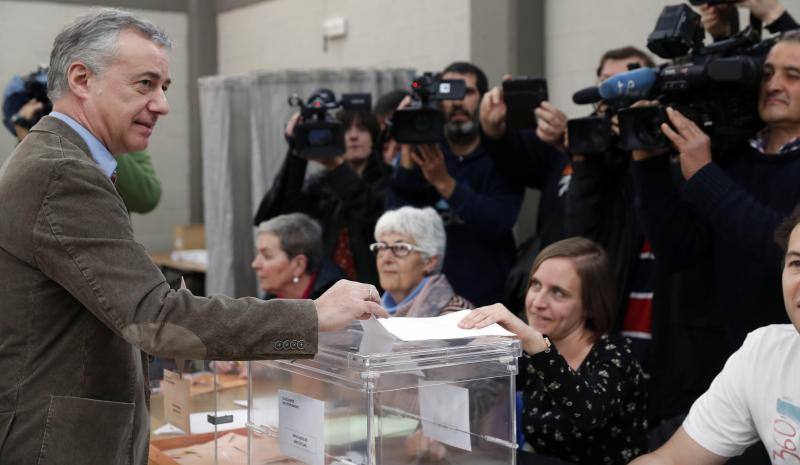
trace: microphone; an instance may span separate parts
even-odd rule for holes
[[[572,98],[574,103],[579,105],[588,104],[599,102],[602,98],[599,91],[599,87],[593,86],[579,90],[574,93]]]
[[[644,98],[655,84],[658,77],[658,69],[645,67],[621,73],[614,76],[602,82],[599,86],[582,89],[576,92],[573,96],[574,103],[579,104],[595,103],[601,100],[611,100],[615,98],[623,97]]]
[[[642,67],[633,70],[618,74],[604,81],[598,86],[600,96],[605,100],[612,99],[618,97],[645,97],[656,82],[658,75],[658,70],[654,68]]]

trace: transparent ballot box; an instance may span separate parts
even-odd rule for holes
[[[515,378],[520,347],[518,340],[501,337],[484,337],[443,341],[391,342],[377,351],[366,352],[361,329],[350,329],[342,332],[321,334],[317,356],[313,359],[282,361],[250,361],[248,403],[249,465],[292,463],[314,465],[392,465],[428,463],[455,464],[515,464],[516,435],[515,414]]]

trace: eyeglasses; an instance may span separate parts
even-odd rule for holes
[[[423,249],[417,246],[411,244],[400,242],[390,245],[384,242],[377,242],[371,244],[369,247],[370,251],[377,256],[382,251],[390,249],[393,255],[398,258],[401,258],[409,255],[412,251],[423,252]]]

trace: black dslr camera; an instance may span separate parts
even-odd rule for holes
[[[37,70],[21,78],[16,76],[7,90],[7,94],[3,103],[4,109],[4,113],[14,112],[5,123],[13,133],[13,129],[14,125],[29,129],[33,127],[42,117],[48,114],[52,111],[52,104],[47,95],[47,77],[48,67],[40,66]],[[21,107],[31,100],[35,100],[43,104],[42,108],[35,113],[29,119],[22,117],[17,113]],[[8,107],[10,111],[5,111]]]
[[[671,106],[693,121],[709,135],[712,146],[718,154],[732,149],[750,137],[763,126],[758,114],[757,103],[764,59],[777,38],[761,40],[760,26],[753,24],[729,38],[707,46],[703,45],[703,32],[699,16],[686,5],[666,6],[660,16],[655,29],[648,38],[647,47],[660,57],[674,60],[673,64],[659,68],[647,98],[659,100],[660,106],[629,108],[619,111],[620,144],[626,150],[668,147],[668,142],[660,129],[660,124],[667,121],[665,107]]]
[[[444,128],[445,120],[437,102],[441,100],[459,100],[464,98],[466,89],[465,81],[461,79],[449,80],[443,80],[428,72],[417,78],[411,83],[412,97],[412,103],[409,107],[397,110],[392,117],[391,135],[398,143],[423,144],[436,143],[444,140]]]
[[[302,121],[297,124],[293,130],[295,153],[302,158],[313,159],[334,158],[343,154],[346,150],[344,134],[346,130],[343,124],[332,115],[329,111],[339,108],[346,110],[370,112],[371,108],[371,95],[367,93],[359,93],[343,94],[341,100],[337,101],[334,93],[327,89],[319,89],[312,94],[305,103],[294,93],[288,100],[290,106],[300,106]]]

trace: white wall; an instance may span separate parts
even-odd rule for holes
[[[657,18],[664,6],[682,3],[678,0],[608,0],[598,1],[576,0],[546,0],[545,11],[545,66],[551,100],[571,117],[586,116],[590,111],[589,106],[579,106],[572,103],[572,94],[577,90],[594,84],[597,62],[604,51],[630,44],[646,51],[646,38],[655,26]],[[800,0],[781,0],[781,2],[796,19],[800,18]],[[743,26],[747,24],[747,16],[743,13],[740,19]]]
[[[470,58],[470,2],[466,0],[409,0],[403,1],[381,0],[271,0],[219,14],[218,22],[220,74],[226,75],[261,69],[367,67],[373,68],[412,67],[419,71],[440,70],[450,62]],[[322,20],[343,15],[347,20],[348,32],[346,37],[329,40],[326,53],[323,48]]]
[[[149,250],[167,250],[171,248],[172,224],[188,222],[189,194],[188,178],[189,144],[188,83],[187,16],[182,13],[169,13],[150,11],[136,11],[160,26],[175,40],[170,69],[173,81],[168,94],[172,112],[160,121],[152,137],[149,151],[156,171],[162,183],[162,197],[159,206],[152,212],[146,215],[131,215],[136,236]],[[38,64],[47,64],[53,40],[61,28],[90,7],[33,1],[2,1],[0,5],[0,43],[5,44],[0,50],[0,86],[5,87],[13,74],[26,74],[35,69]],[[15,139],[3,126],[0,130],[0,163],[6,159],[15,146]]]

